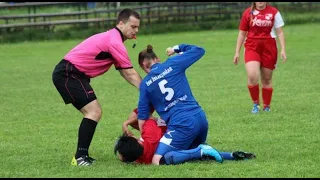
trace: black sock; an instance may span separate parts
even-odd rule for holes
[[[161,157],[160,162],[159,160],[159,165],[166,165],[165,157],[163,157],[165,156]]]
[[[84,117],[80,125],[78,133],[78,142],[77,149],[75,157],[76,159],[82,156],[83,155],[89,155],[88,153],[89,147],[91,143],[93,136],[98,122],[85,118]]]

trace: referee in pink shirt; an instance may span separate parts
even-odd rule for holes
[[[61,61],[56,66],[52,75],[52,79],[55,86],[65,103],[66,104],[72,103],[74,107],[80,111],[84,116],[80,125],[78,133],[78,141],[76,153],[72,160],[71,164],[75,166],[89,166],[96,161],[94,158],[90,157],[88,152],[97,124],[101,118],[102,110],[94,91],[90,84],[90,79],[101,75],[108,71],[111,66],[114,65],[124,79],[138,89],[141,82],[141,77],[133,67],[124,44],[125,40],[135,38],[139,28],[140,22],[140,15],[135,11],[131,9],[124,9],[118,14],[116,27],[105,32],[96,34],[86,39],[69,51]]]

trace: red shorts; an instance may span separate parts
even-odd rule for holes
[[[244,43],[245,49],[245,63],[249,62],[250,61],[256,61],[260,62],[261,66],[262,67],[274,70],[276,66],[278,53],[277,48],[276,40],[274,38],[268,39],[252,39],[247,38],[245,44]]]

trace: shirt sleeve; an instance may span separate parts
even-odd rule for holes
[[[110,44],[109,49],[109,51],[115,61],[114,64],[116,69],[126,69],[131,68],[133,67],[129,57],[128,54],[127,50],[123,43],[119,44],[119,43],[115,44]]]
[[[250,10],[245,10],[242,15],[242,17],[240,21],[239,30],[246,31],[250,30],[249,29],[250,21],[250,12],[247,12]]]
[[[167,61],[171,63],[175,64],[183,70],[187,69],[189,67],[197,61],[205,54],[205,50],[201,47],[193,45],[183,44],[178,45],[180,46],[174,46],[174,51],[177,53],[182,53],[169,58]]]
[[[142,80],[142,84],[141,82],[139,90],[140,92],[138,106],[138,119],[141,120],[145,120],[149,119],[150,114],[151,110],[150,105],[151,104],[147,94],[147,92],[144,86],[144,82]]]
[[[155,110],[153,106],[151,104],[150,109],[150,114],[154,114],[153,113]],[[138,113],[138,108],[136,108],[133,110],[137,115]]]
[[[284,22],[282,17],[279,11],[278,11],[275,16],[274,27],[275,28],[279,28],[283,26],[284,26]]]

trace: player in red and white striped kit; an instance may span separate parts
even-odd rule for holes
[[[281,57],[284,63],[287,60],[286,56],[284,32],[283,33],[282,27],[284,24],[282,17],[278,9],[270,5],[266,2],[253,2],[252,6],[246,9],[243,13],[240,24],[236,47],[236,50],[233,62],[237,65],[239,61],[239,56],[242,44],[244,44],[245,50],[244,49],[245,65],[248,82],[248,88],[254,105],[253,106],[252,113],[258,113],[260,109],[260,105],[259,94],[260,90],[259,85],[259,78],[261,74],[263,109],[265,111],[270,111],[270,105],[273,91],[272,78],[273,71],[276,67],[278,54],[276,38],[278,36],[281,48]]]

